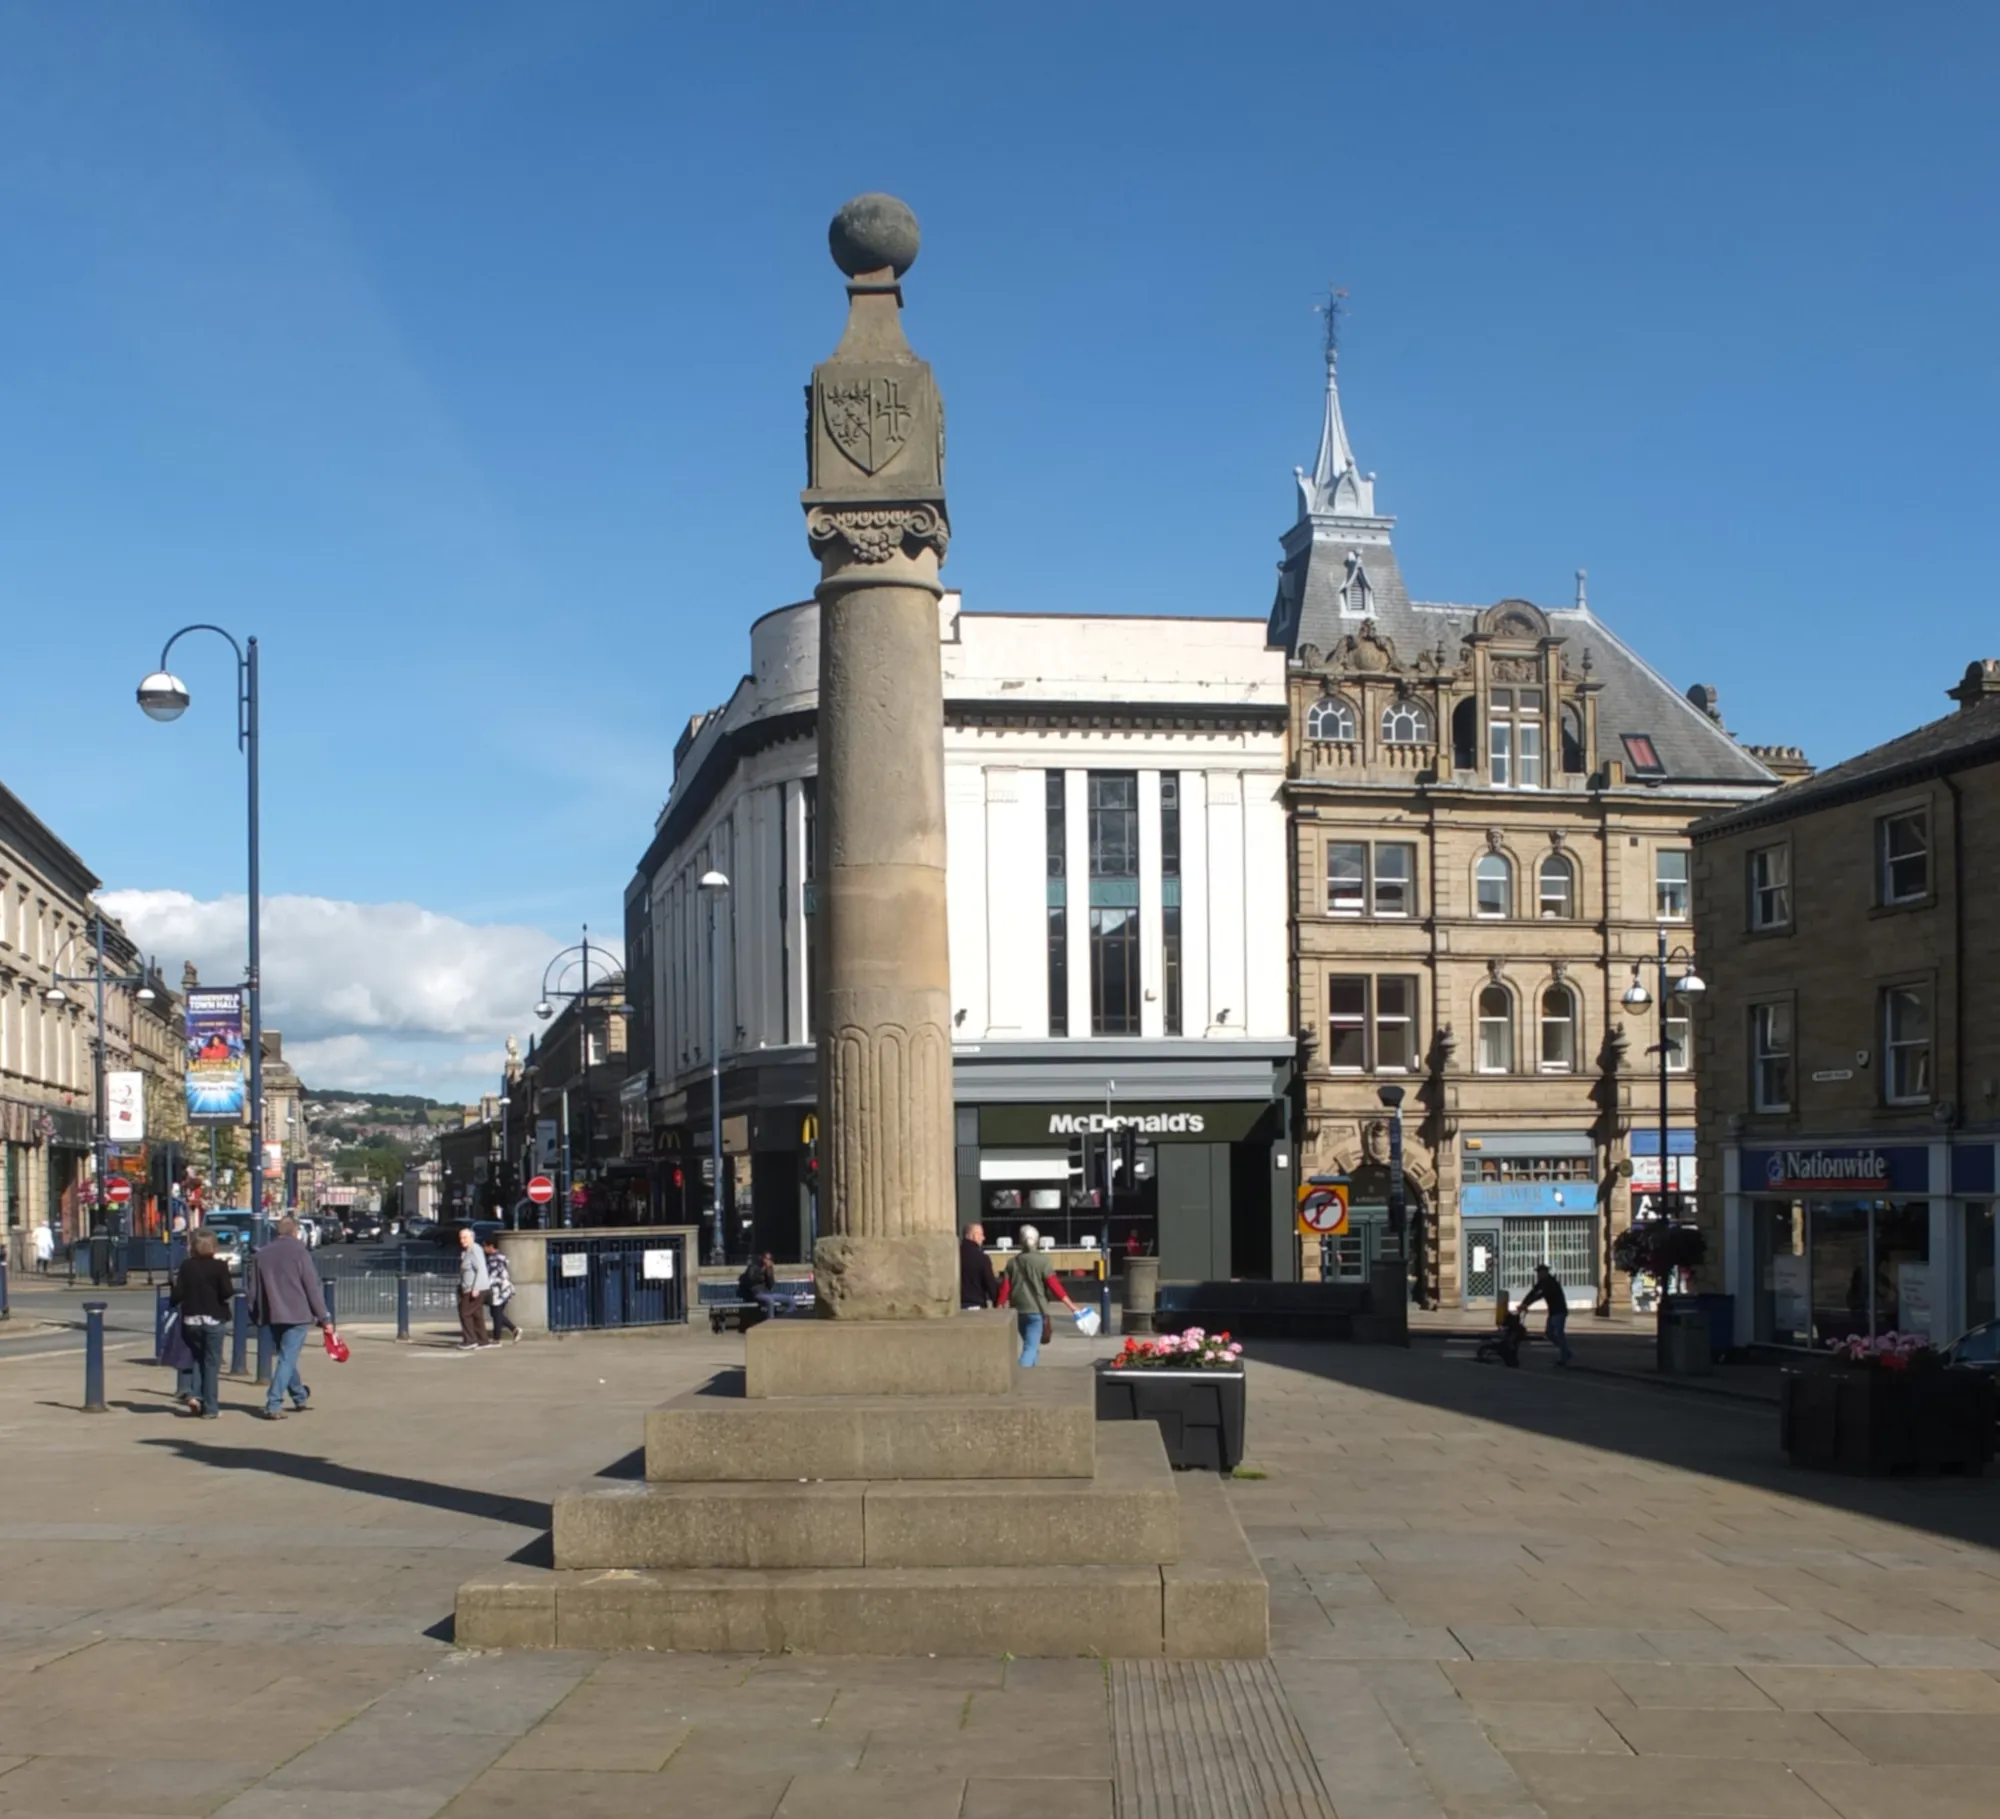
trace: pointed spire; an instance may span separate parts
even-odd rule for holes
[[[1346,291],[1330,286],[1326,303],[1315,307],[1325,320],[1326,391],[1322,435],[1312,475],[1297,469],[1303,514],[1374,517],[1373,476],[1361,474],[1345,430],[1340,405],[1337,380],[1339,327]]]

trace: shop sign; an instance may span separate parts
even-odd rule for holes
[[[1589,1182],[1509,1182],[1468,1184],[1460,1189],[1460,1211],[1462,1217],[1541,1215],[1546,1216],[1581,1216],[1594,1214],[1597,1206],[1595,1188]]]
[[[1745,1191],[1771,1190],[1821,1192],[1901,1190],[1922,1192],[1928,1188],[1928,1152],[1917,1146],[1878,1147],[1864,1146],[1749,1150],[1742,1152],[1741,1177]]]
[[[1103,1105],[986,1105],[979,1109],[979,1129],[982,1146],[1023,1145],[1132,1132],[1142,1140],[1154,1142],[1230,1142],[1246,1138],[1271,1109],[1270,1100],[1114,1105],[1108,1112]]]

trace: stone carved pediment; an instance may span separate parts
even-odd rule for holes
[[[1479,630],[1492,638],[1537,640],[1549,636],[1550,624],[1542,610],[1526,600],[1512,598],[1501,601],[1480,615]]]
[[[1393,641],[1380,634],[1373,618],[1362,622],[1356,633],[1342,639],[1334,649],[1329,668],[1334,671],[1352,674],[1399,674],[1404,668],[1395,651]]]

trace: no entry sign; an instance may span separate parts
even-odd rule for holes
[[[530,1201],[537,1205],[547,1205],[555,1196],[555,1185],[549,1177],[538,1174],[527,1183],[526,1194]]]
[[[105,1196],[108,1202],[114,1205],[126,1205],[131,1199],[133,1190],[129,1180],[121,1176],[112,1176],[107,1179],[105,1190]]]

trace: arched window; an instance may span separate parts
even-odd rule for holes
[[[1481,990],[1477,1005],[1478,1040],[1477,1072],[1493,1074],[1512,1073],[1514,1066],[1513,1002],[1511,994],[1505,986],[1495,983]]]
[[[1513,870],[1510,860],[1502,854],[1489,852],[1478,861],[1475,877],[1476,889],[1476,914],[1482,918],[1508,919],[1513,913]]]
[[[1584,721],[1581,709],[1573,703],[1561,709],[1560,726],[1562,768],[1565,774],[1583,775],[1587,769],[1584,735]]]
[[[1577,1048],[1576,1007],[1574,996],[1566,986],[1558,984],[1548,988],[1542,995],[1540,1018],[1540,1071],[1544,1073],[1571,1073],[1575,1071]]]
[[[1474,770],[1477,764],[1477,717],[1475,700],[1468,696],[1457,703],[1452,714],[1453,763],[1456,770],[1467,772]]]
[[[1541,860],[1538,875],[1538,914],[1543,919],[1572,919],[1575,914],[1575,877],[1573,868],[1567,857],[1559,853],[1550,853]]]
[[[1390,702],[1383,710],[1381,722],[1381,735],[1384,742],[1390,744],[1430,744],[1432,737],[1432,725],[1429,713],[1422,704],[1413,700],[1403,699]]]
[[[1358,724],[1354,709],[1345,699],[1335,696],[1323,696],[1309,708],[1306,724],[1307,737],[1313,741],[1350,743],[1356,741]]]

